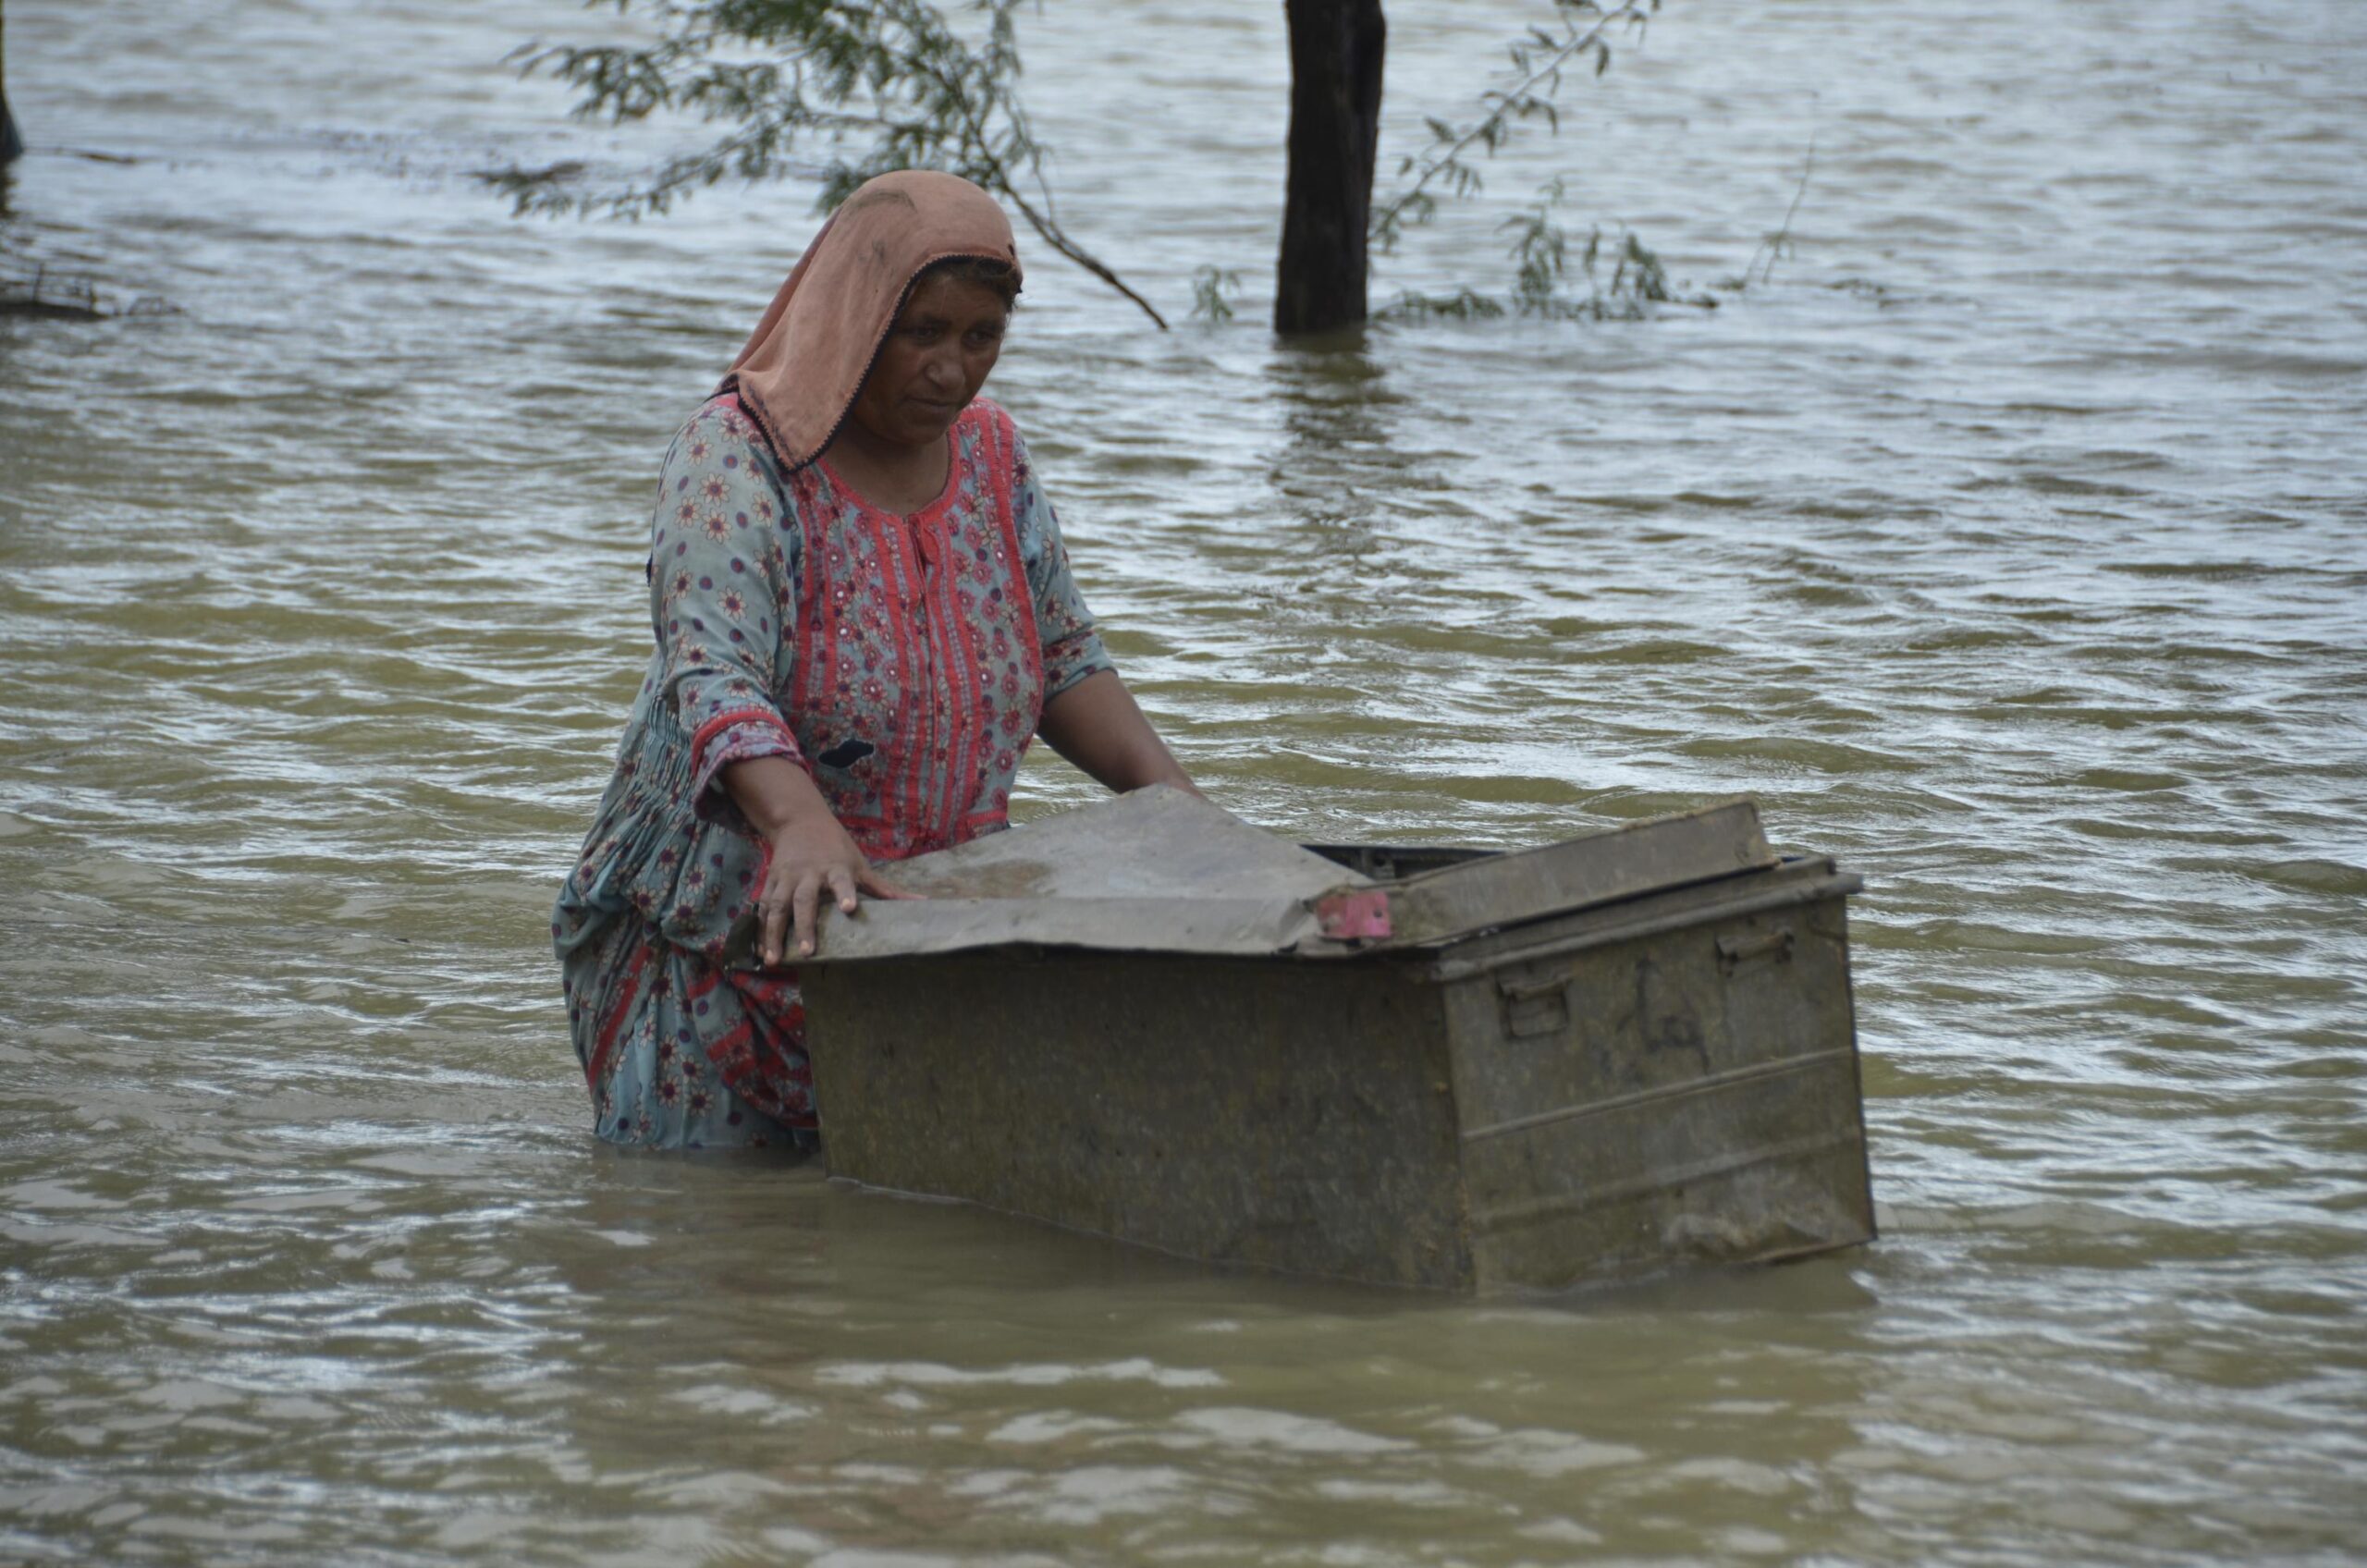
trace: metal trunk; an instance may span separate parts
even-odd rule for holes
[[[1773,857],[1747,801],[1515,854],[1285,845],[1186,795],[1152,790],[900,867],[928,902],[868,904],[861,920],[829,926],[821,958],[801,967],[831,1173],[872,1186],[951,1197],[1200,1259],[1380,1282],[1467,1290],[1549,1288],[1690,1262],[1764,1261],[1849,1245],[1873,1237],[1843,900],[1859,883],[1826,860]]]

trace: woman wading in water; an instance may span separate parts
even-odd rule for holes
[[[873,867],[1004,828],[1013,773],[1035,734],[1112,790],[1190,782],[1120,681],[1072,580],[1056,522],[1011,419],[977,393],[996,361],[1021,278],[1008,220],[986,192],[952,176],[908,170],[871,180],[840,206],[805,251],[718,388],[679,433],[663,464],[648,570],[656,647],[595,821],[553,913],[572,1036],[605,1140],[674,1148],[812,1143],[818,1126],[793,972],[779,966],[815,949],[823,911],[900,895]],[[760,971],[723,967],[726,937],[751,903],[761,914]]]

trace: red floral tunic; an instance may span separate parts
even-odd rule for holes
[[[1004,827],[1012,778],[1049,698],[1110,663],[1071,577],[1056,523],[1008,414],[981,398],[951,430],[953,459],[946,491],[922,512],[898,516],[865,503],[818,462],[784,477],[755,428],[729,396],[708,402],[680,434],[665,463],[649,565],[656,649],[597,817],[553,913],[575,1046],[595,1101],[596,1131],[613,1141],[687,1146],[763,1142],[816,1124],[793,983],[719,967],[725,937],[761,884],[767,852],[716,778],[732,761],[779,754],[806,766],[847,831],[873,860],[897,860]]]

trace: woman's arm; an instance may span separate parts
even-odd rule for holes
[[[754,428],[742,416],[711,402],[679,435],[662,472],[648,570],[653,630],[664,658],[656,698],[671,710],[692,747],[691,804],[703,818],[730,810],[716,784],[723,766],[767,755],[796,759],[799,750],[773,693],[786,682],[780,620],[796,601],[796,533],[780,529],[782,496]]]
[[[900,896],[876,876],[809,776],[775,694],[787,683],[790,646],[784,629],[797,604],[797,530],[786,525],[786,498],[754,428],[740,415],[710,404],[683,432],[668,458],[654,533],[650,572],[654,627],[666,654],[661,693],[690,740],[692,807],[704,817],[736,809],[767,847],[767,871],[756,899],[762,923],[759,953],[766,967],[782,962],[791,934],[799,954],[813,953],[824,899],[853,913],[858,892]]]
[[[885,898],[909,897],[879,877],[835,816],[816,785],[801,766],[784,756],[771,755],[727,764],[720,771],[721,780],[744,816],[769,846],[769,863],[756,902],[763,925],[757,951],[765,968],[782,962],[785,941],[792,933],[797,955],[807,956],[815,952],[821,900],[831,896],[844,915],[857,913],[859,891]]]
[[[1160,783],[1199,792],[1146,718],[1111,664],[1073,577],[1056,516],[1036,479],[1025,447],[1012,428],[1018,542],[1034,601],[1047,694],[1036,730],[1057,753],[1117,792]]]
[[[1152,784],[1169,784],[1198,794],[1198,790],[1159,737],[1115,670],[1104,668],[1064,688],[1045,705],[1037,731],[1061,755],[1106,786],[1120,793]]]

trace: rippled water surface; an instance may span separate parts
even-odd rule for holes
[[[1053,0],[1027,22],[1031,89],[1072,225],[1179,315],[1202,263],[1245,273],[1241,320],[1161,335],[1078,275],[1041,263],[996,386],[1030,433],[1116,653],[1191,766],[1245,816],[1299,836],[1518,844],[1746,790],[1786,845],[1836,853],[1869,877],[1855,929],[1882,1243],[1856,1256],[1548,1303],[1464,1304],[1206,1271],[974,1213],[840,1192],[803,1169],[617,1156],[592,1145],[543,934],[547,894],[589,815],[646,638],[639,570],[656,459],[813,227],[801,190],[720,191],[652,225],[513,223],[471,171],[573,156],[621,177],[663,140],[572,125],[497,62],[522,37],[615,25],[557,1],[10,4],[9,92],[28,137],[0,246],[182,312],[98,325],[0,320],[0,1561],[142,1562],[2308,1562],[2367,1556],[2367,493],[2366,7],[2340,0],[1673,1],[1652,36],[1387,269],[1382,289],[1505,286],[1497,220],[1556,174],[1576,222],[1626,223],[1697,284],[1735,275],[1815,164],[1772,285],[1647,324],[1400,326],[1323,350],[1281,348],[1257,325],[1280,200],[1281,7]],[[1523,5],[1396,0],[1385,160],[1476,90]],[[1030,810],[1087,799],[1081,778],[1036,763]]]

